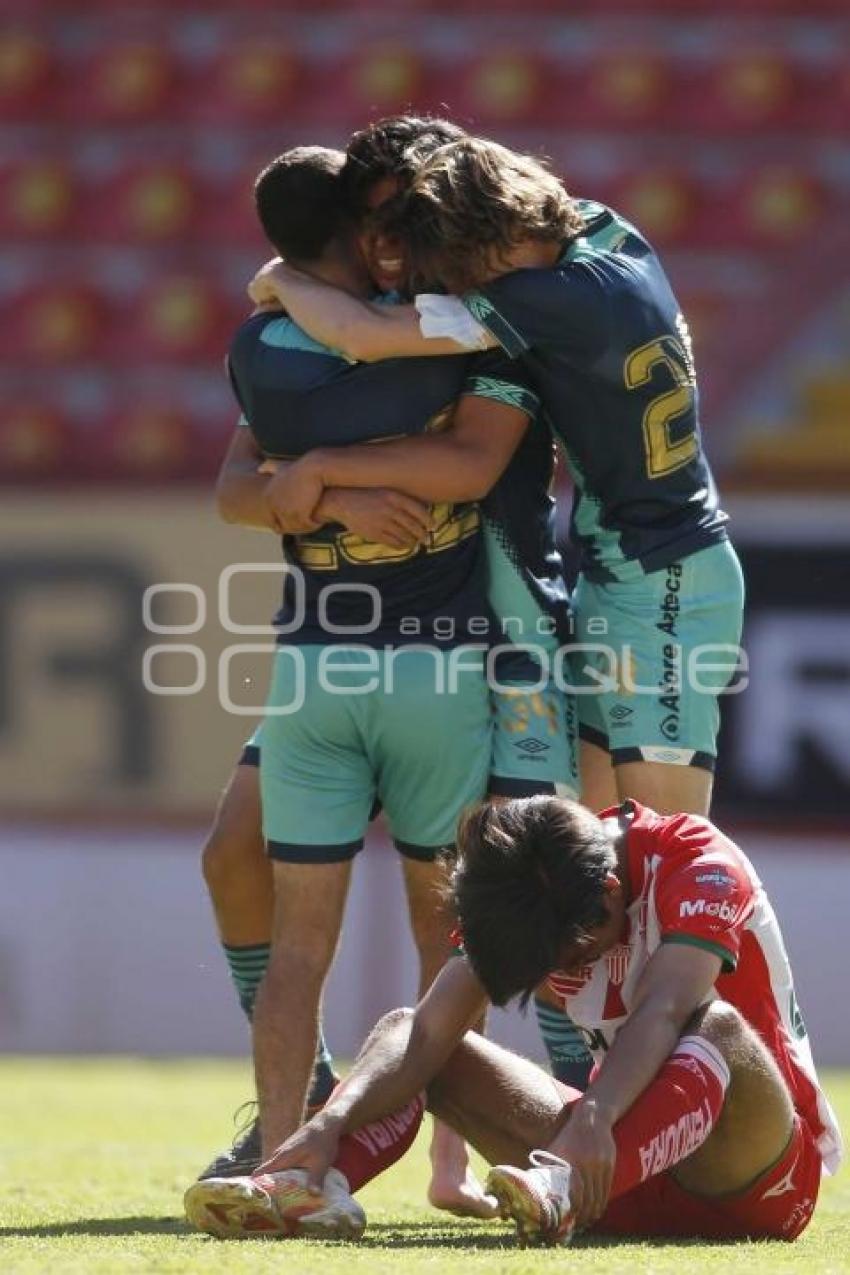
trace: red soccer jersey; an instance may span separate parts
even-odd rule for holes
[[[787,1081],[797,1111],[813,1132],[828,1172],[833,1172],[841,1159],[842,1139],[835,1117],[817,1079],[806,1030],[796,1002],[791,970],[778,922],[754,868],[742,851],[705,818],[689,815],[661,816],[635,802],[601,812],[601,819],[626,814],[630,897],[622,941],[594,963],[571,973],[553,972],[548,980],[574,1021],[584,1029],[596,1058],[602,1056],[629,1015],[638,982],[648,962],[661,943],[693,944],[715,952],[724,963],[715,987],[718,995],[739,1010],[769,1048]]]

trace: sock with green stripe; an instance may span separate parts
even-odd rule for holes
[[[257,991],[265,975],[270,956],[270,943],[264,943],[247,946],[234,946],[222,944],[224,952],[241,1007],[250,1023]]]
[[[570,1086],[583,1092],[587,1087],[593,1062],[580,1031],[565,1012],[536,997],[534,1003],[539,1027],[549,1060],[552,1073],[557,1079]]]
[[[251,1021],[258,988],[264,977],[270,958],[270,943],[245,946],[222,945],[240,1004],[247,1018]],[[312,1082],[307,1101],[309,1107],[320,1106],[328,1099],[337,1082],[333,1067],[333,1059],[326,1043],[320,1025]]]

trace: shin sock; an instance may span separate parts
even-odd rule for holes
[[[402,1157],[414,1141],[422,1121],[425,1108],[425,1094],[420,1094],[399,1111],[345,1135],[340,1139],[339,1150],[333,1166],[346,1177],[351,1193],[355,1192]]]
[[[233,982],[243,1011],[250,1022],[258,989],[265,975],[270,959],[270,944],[263,943],[247,946],[222,945]],[[320,1025],[313,1075],[307,1101],[308,1108],[318,1108],[326,1102],[337,1081],[333,1068],[333,1059],[326,1043]]]
[[[682,1038],[655,1078],[616,1125],[613,1132],[617,1148],[617,1159],[611,1191],[612,1199],[632,1189],[648,1178],[663,1172],[691,1154],[704,1143],[714,1127],[721,1112],[729,1082],[728,1066],[718,1048],[700,1036],[690,1035]]]
[[[582,1092],[587,1088],[593,1063],[592,1057],[578,1028],[563,1010],[535,997],[534,1004],[539,1027],[549,1060],[552,1075],[558,1080]]]

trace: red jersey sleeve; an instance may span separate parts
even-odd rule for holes
[[[754,907],[756,887],[737,848],[706,820],[690,816],[677,816],[667,821],[662,836],[664,847],[657,873],[655,902],[661,941],[693,944],[714,952],[722,960],[724,973],[732,972],[737,964],[743,932]]]

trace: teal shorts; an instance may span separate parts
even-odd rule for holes
[[[574,698],[551,682],[539,689],[528,689],[520,683],[491,691],[494,719],[493,752],[489,790],[491,794],[509,797],[521,797],[544,793],[552,793],[562,797],[577,798],[579,789],[577,758],[577,716]]]
[[[454,841],[459,816],[486,793],[492,745],[492,720],[482,652],[457,649],[446,651],[409,646],[388,650],[342,645],[334,647],[284,645],[276,654],[265,720],[261,729],[260,770],[264,833],[271,858],[292,863],[339,862],[352,858],[361,847],[376,801],[382,806],[397,849],[410,858],[429,862]]]
[[[731,544],[725,540],[633,580],[600,584],[579,577],[573,597],[578,648],[570,654],[572,677],[577,693],[579,737],[608,750],[615,765],[639,760],[714,769],[720,715],[718,697],[729,684],[737,667],[745,590],[740,565]]]

